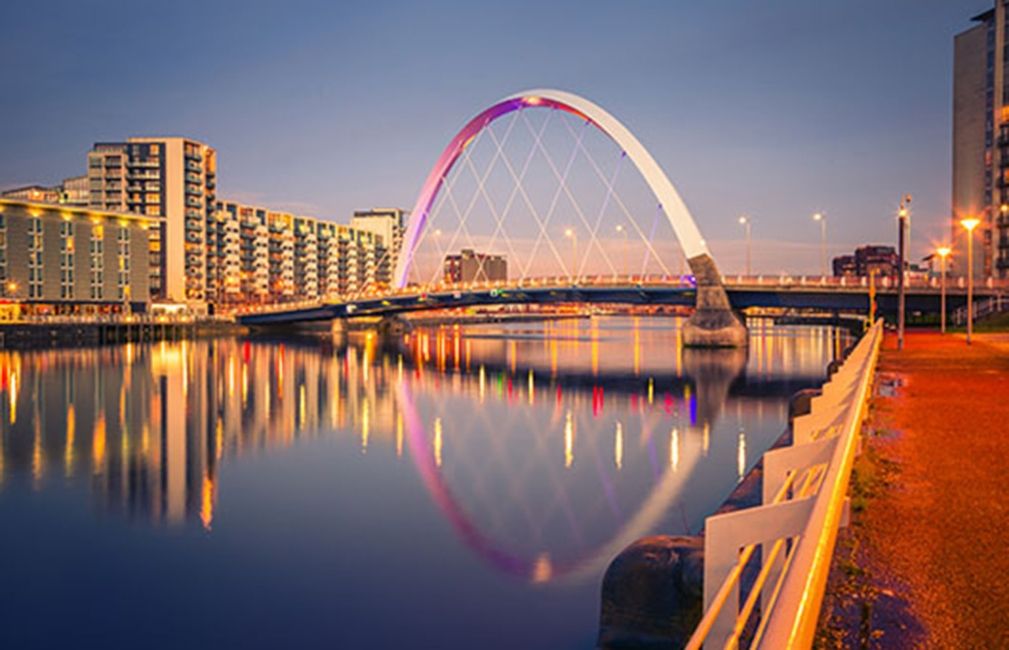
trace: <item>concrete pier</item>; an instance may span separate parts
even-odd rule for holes
[[[688,263],[696,280],[696,297],[695,312],[688,320],[683,329],[683,343],[689,347],[718,347],[735,348],[748,346],[748,335],[745,325],[733,311],[722,282],[721,276],[712,258],[707,253],[689,259]]]

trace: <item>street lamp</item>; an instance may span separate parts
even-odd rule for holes
[[[6,293],[8,297],[14,297],[18,289],[18,285],[16,281],[10,280],[5,284]]]
[[[904,341],[906,310],[906,248],[908,237],[910,220],[909,215],[910,195],[901,198],[898,213],[898,265],[899,269],[898,282],[898,349],[902,350],[904,346]]]
[[[564,236],[572,240],[572,260],[571,279],[572,283],[576,282],[577,276],[578,255],[577,252],[577,233],[573,228],[569,227],[564,230]]]
[[[946,261],[952,250],[949,246],[941,246],[936,249],[936,253],[940,259],[940,263],[941,277],[940,281],[941,289],[941,333],[946,333]]]
[[[969,346],[971,343],[973,320],[972,306],[973,300],[973,256],[972,252],[973,246],[973,231],[980,223],[979,218],[970,217],[961,219],[960,223],[967,231],[968,256],[967,260],[968,274],[967,307],[967,334],[966,341]]]
[[[826,223],[827,219],[825,214],[821,212],[813,213],[813,221],[820,223],[821,231],[821,275],[826,277],[827,273],[826,234]]]
[[[738,223],[743,226],[745,235],[746,248],[745,263],[745,269],[747,278],[751,275],[751,222],[749,217],[743,215],[738,218]]]
[[[631,266],[630,263],[629,238],[629,234],[627,230],[623,224],[617,224],[615,228],[616,232],[620,233],[624,236],[625,248],[625,255],[628,259],[627,258],[626,274],[630,277],[630,270]]]

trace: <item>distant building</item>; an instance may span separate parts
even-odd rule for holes
[[[51,187],[39,185],[29,185],[0,192],[0,198],[41,203],[59,204],[60,200],[61,191],[60,187]]]
[[[3,198],[0,202],[0,294],[5,302],[15,302],[24,312],[45,314],[88,313],[106,313],[120,310],[127,302],[133,310],[144,310],[149,297],[149,231],[160,227],[161,218]]]
[[[130,137],[124,142],[96,143],[88,155],[89,200],[91,208],[163,217],[160,228],[151,232],[152,277],[150,282],[152,294],[158,298],[178,302],[202,303],[216,300],[217,296],[208,294],[208,286],[213,285],[221,273],[215,253],[222,235],[214,219],[217,172],[216,151],[208,145],[184,137]]]
[[[856,277],[858,274],[854,255],[843,255],[834,258],[832,261],[833,273],[834,277]]]
[[[974,26],[954,37],[953,100],[953,135],[951,241],[958,250],[966,250],[966,233],[958,221],[968,215],[982,220],[975,232],[975,275],[1009,277],[1009,41],[1007,37],[1007,5],[997,0],[992,9],[973,17]]]
[[[882,245],[865,245],[856,249],[853,255],[842,255],[833,259],[833,272],[835,277],[868,277],[871,273],[875,273],[877,277],[897,277],[899,266],[898,257],[894,247]]]
[[[507,281],[507,262],[505,256],[475,252],[471,249],[464,249],[458,254],[446,255],[443,264],[443,273],[444,281],[450,284],[495,281]]]
[[[78,207],[86,207],[90,205],[89,184],[89,180],[87,175],[78,176],[64,179],[60,187],[61,191],[60,200],[61,204]]]

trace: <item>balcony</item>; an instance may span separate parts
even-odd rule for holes
[[[185,187],[186,194],[196,196],[202,196],[202,190],[199,185],[187,184]]]
[[[185,166],[186,170],[193,172],[202,172],[202,168],[200,164],[192,160],[187,160]]]
[[[202,208],[203,206],[202,202],[198,199],[189,195],[186,199],[186,205],[190,207],[197,208]]]
[[[191,160],[196,161],[203,161],[202,155],[198,152],[194,150],[190,149],[185,152],[185,157],[187,161]]]

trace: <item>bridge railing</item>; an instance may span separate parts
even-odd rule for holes
[[[762,505],[706,518],[703,617],[686,648],[738,648],[745,640],[751,648],[807,648],[812,645],[839,527],[846,521],[848,512],[847,491],[883,333],[881,320],[876,322],[813,401],[810,413],[793,421],[793,445],[764,453]],[[757,571],[752,584],[744,585],[746,571]],[[741,602],[742,588],[749,590]]]

